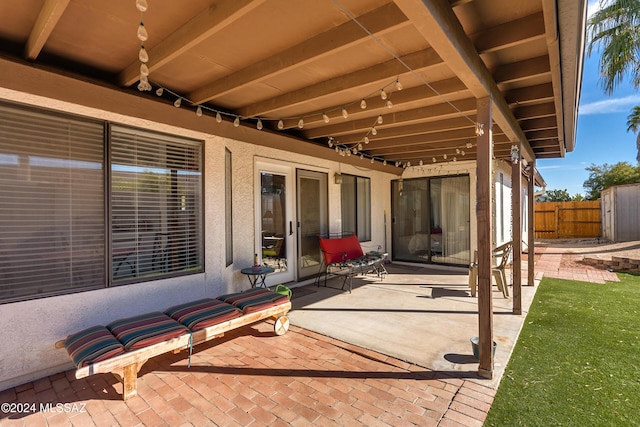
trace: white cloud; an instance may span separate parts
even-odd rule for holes
[[[600,9],[600,1],[598,0],[590,0],[588,3],[587,12],[587,16],[589,17],[599,9]]]
[[[629,113],[633,106],[640,104],[640,93],[618,98],[613,98],[596,101],[580,105],[579,110],[579,115],[609,114],[610,113]]]

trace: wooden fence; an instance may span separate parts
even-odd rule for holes
[[[578,238],[601,237],[601,213],[600,200],[597,201],[563,202],[537,202],[534,206],[534,230],[535,238],[557,239],[566,238]]]

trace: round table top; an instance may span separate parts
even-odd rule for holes
[[[260,266],[260,268],[249,267],[241,270],[241,273],[247,275],[262,275],[272,273],[275,271],[274,268],[266,266]]]

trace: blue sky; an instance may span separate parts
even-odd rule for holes
[[[627,117],[634,105],[640,105],[640,94],[627,81],[617,87],[611,96],[606,96],[599,81],[599,73],[598,69],[599,53],[595,51],[591,57],[585,57],[578,121],[576,143],[574,151],[568,152],[564,158],[552,159],[541,159],[537,161],[537,168],[547,183],[547,190],[556,189],[565,189],[572,195],[579,193],[585,194],[583,183],[589,177],[585,168],[592,164],[601,165],[605,163],[614,164],[624,160],[636,166],[636,135],[627,131]],[[592,0],[589,4],[590,12],[597,2]]]

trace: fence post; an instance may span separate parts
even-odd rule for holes
[[[556,206],[555,209],[555,214],[554,225],[556,235],[556,239],[559,239],[560,234],[559,231],[560,226],[559,221],[559,206]]]

